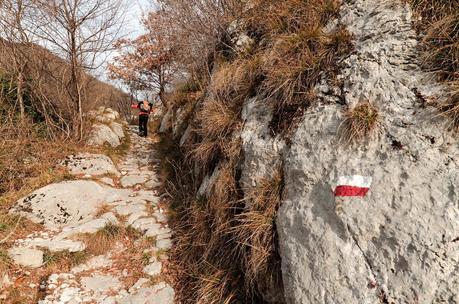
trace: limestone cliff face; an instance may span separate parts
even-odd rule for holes
[[[288,303],[459,303],[459,272],[457,268],[459,260],[459,210],[458,141],[446,134],[444,126],[438,124],[433,113],[422,105],[414,92],[419,91],[428,98],[441,90],[419,69],[416,34],[411,25],[411,12],[407,6],[389,5],[379,1],[349,1],[342,9],[341,20],[354,35],[356,51],[345,62],[340,78],[344,81],[344,88],[339,92],[348,106],[366,100],[375,103],[383,117],[378,134],[364,143],[347,147],[338,141],[343,108],[330,93],[338,91],[324,84],[322,104],[310,109],[294,135],[289,151],[282,155],[285,161],[286,189],[278,220],[284,281]],[[364,199],[348,198],[337,202],[331,190],[339,175],[371,175],[373,182],[369,194]],[[338,202],[342,211],[335,211]]]
[[[307,110],[302,121],[288,143],[279,136],[274,137],[268,129],[273,114],[265,99],[253,98],[245,102],[243,113],[244,126],[241,135],[244,158],[241,162],[241,186],[253,187],[258,177],[268,175],[277,165],[282,165],[285,178],[285,189],[277,220],[286,302],[302,304],[313,303],[459,303],[459,141],[448,133],[436,111],[424,103],[425,99],[441,98],[444,88],[420,68],[418,48],[419,40],[412,24],[412,14],[409,6],[374,0],[352,0],[343,5],[339,20],[331,21],[328,29],[343,23],[354,36],[355,51],[348,57],[343,59],[343,67],[338,78],[343,85],[336,87],[324,80],[316,88],[320,98],[318,102]],[[365,141],[350,145],[340,140],[344,111],[362,101],[369,101],[377,107],[381,117],[378,131]],[[374,179],[366,198],[335,198],[333,188],[339,176],[355,174],[370,176]],[[189,135],[186,131],[181,142]],[[210,175],[205,182],[213,180]]]

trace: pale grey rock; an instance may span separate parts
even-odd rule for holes
[[[127,216],[132,214],[146,211],[146,207],[145,204],[127,204],[129,205],[122,206],[118,206],[114,208],[114,211],[118,214],[122,216]]]
[[[148,217],[148,216],[147,212],[143,211],[138,211],[140,212],[135,212],[129,215],[129,216],[126,222],[129,226],[133,224],[136,220],[141,218],[144,217]]]
[[[110,190],[92,181],[76,180],[78,181],[66,181],[59,183],[46,186],[19,200],[12,208],[11,212],[23,214],[29,219],[37,223],[42,223],[49,227],[56,227],[68,224],[73,224],[85,221],[93,215],[105,200]]]
[[[123,298],[118,301],[119,304],[147,304],[151,303],[164,304],[173,304],[175,295],[174,290],[170,286],[163,282],[162,282],[150,288],[142,288],[138,290],[135,294],[127,296]]]
[[[113,187],[114,185],[115,187],[115,184],[112,178],[106,177],[101,177],[99,181],[105,184]]]
[[[138,175],[125,175],[127,176],[123,176],[120,180],[121,186],[125,188],[132,187],[138,184],[142,184],[146,182],[147,180],[144,176]]]
[[[120,139],[115,132],[113,132],[111,128],[104,124],[95,124],[91,132],[90,136],[88,140],[88,144],[96,146],[101,146],[105,144],[108,144],[113,147],[118,147],[121,143]]]
[[[146,278],[141,278],[130,288],[129,289],[129,293],[131,293],[131,294],[135,293],[138,289],[146,287],[151,284],[151,280]]]
[[[168,218],[166,214],[164,213],[156,212],[152,215],[156,218],[157,222],[166,223],[168,220]]]
[[[116,298],[115,296],[110,296],[112,297],[108,297],[104,299],[100,302],[97,304],[115,304],[117,303]]]
[[[166,113],[163,117],[161,121],[161,124],[159,130],[160,133],[163,133],[171,129],[173,114],[173,109],[171,108],[169,108]]]
[[[119,172],[116,168],[112,160],[107,156],[101,154],[81,153],[80,154],[67,157],[67,159],[62,162],[69,170],[71,174],[76,175],[86,175],[97,176],[109,174],[112,174],[116,176],[120,176]]]
[[[156,276],[160,274],[161,274],[162,266],[161,262],[157,261],[153,261],[155,262],[151,263],[144,267],[143,271],[148,275],[151,276]]]
[[[113,121],[109,124],[109,125],[113,132],[121,139],[125,137],[125,135],[123,127],[120,123]]]
[[[92,258],[85,263],[81,265],[76,266],[71,269],[71,272],[75,274],[90,270],[92,269],[96,269],[101,270],[99,269],[107,268],[112,266],[113,262],[110,255],[100,255],[102,256],[97,256]]]
[[[144,184],[144,188],[147,189],[154,189],[162,185],[161,184],[161,183],[155,179],[152,179],[148,181]]]
[[[148,228],[145,233],[145,236],[150,237],[155,237],[161,234],[162,232],[162,228],[160,224],[150,224],[149,223]]]
[[[42,239],[33,239],[25,243],[27,247],[43,248],[46,248],[53,252],[67,251],[72,253],[77,252],[83,251],[86,247],[84,243],[80,241],[59,239],[50,239],[46,240]]]
[[[79,293],[80,289],[75,287],[69,287],[64,289],[63,289],[59,299],[61,303],[67,303],[76,297],[77,297],[78,293]]]
[[[164,238],[166,239],[159,239],[156,241],[156,245],[157,249],[164,250],[169,250],[172,246],[172,241],[168,238]]]
[[[135,229],[140,230],[138,231],[144,232],[150,229],[150,228],[154,228],[157,227],[158,224],[157,224],[155,219],[151,217],[147,217],[149,218],[141,218],[135,221],[131,226]]]
[[[190,136],[193,129],[192,125],[190,123],[181,138],[179,143],[180,147],[184,146],[187,142]]]
[[[100,216],[101,219],[103,219],[107,221],[107,225],[109,223],[117,225],[119,221],[113,212],[107,212]]]
[[[246,191],[255,186],[258,179],[272,176],[276,171],[277,167],[281,164],[280,159],[280,155],[283,151],[285,147],[284,141],[278,138],[273,138],[270,133],[269,126],[272,116],[272,111],[265,100],[260,100],[256,98],[252,98],[245,103],[243,108],[242,117],[245,122],[241,136],[243,149],[245,155],[241,179],[242,185]]]
[[[61,240],[75,236],[79,234],[83,234],[88,233],[90,234],[95,233],[109,224],[117,224],[118,222],[117,218],[111,213],[106,213],[110,215],[104,217],[98,218],[78,225],[74,225],[65,227],[62,232],[57,235],[53,240]]]
[[[220,168],[217,166],[214,170],[212,174],[205,177],[200,186],[198,190],[198,195],[200,196],[204,196],[204,194],[207,198],[210,195],[211,191],[212,188],[220,172]]]
[[[28,248],[24,247],[13,247],[8,250],[8,255],[13,259],[14,263],[18,265],[27,267],[36,268],[43,266],[43,253],[41,250]]]
[[[357,0],[344,3],[341,15],[341,23],[346,24],[355,38],[355,53],[343,61],[344,68],[338,78],[344,81],[344,101],[351,107],[361,101],[369,100],[378,107],[381,117],[380,131],[359,144],[347,146],[339,141],[341,124],[346,108],[333,102],[325,93],[322,98],[326,101],[308,110],[292,139],[290,151],[284,153],[285,192],[277,220],[286,303],[457,303],[459,281],[457,240],[459,228],[458,158],[459,146],[436,119],[432,119],[432,109],[420,107],[413,89],[417,88],[430,98],[441,90],[419,67],[416,33],[412,26],[412,14],[408,6],[376,0]],[[373,179],[369,194],[364,198],[335,198],[331,189],[340,175],[370,175]]]
[[[110,291],[110,290],[117,291],[121,289],[122,285],[118,278],[113,276],[107,275],[95,275],[90,277],[82,277],[81,282],[82,286],[87,290],[89,290],[102,293]]]

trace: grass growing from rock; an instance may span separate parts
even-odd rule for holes
[[[207,71],[193,71],[191,75],[204,74],[199,90],[203,92],[197,100],[190,97],[191,92],[180,90],[171,96],[174,107],[188,111],[192,99],[196,104],[196,109],[190,118],[182,121],[175,116],[172,121],[190,126],[191,133],[181,147],[178,142],[182,133],[179,126],[177,139],[169,134],[163,137],[159,145],[164,159],[161,165],[162,191],[166,193],[171,205],[173,218],[171,224],[174,231],[174,246],[171,252],[171,260],[176,281],[177,300],[186,303],[266,303],[264,296],[270,295],[281,303],[282,292],[275,220],[283,186],[282,173],[274,169],[272,176],[260,181],[258,187],[248,195],[240,184],[242,152],[240,133],[243,124],[242,115],[244,102],[255,96],[263,100],[275,111],[270,126],[273,135],[290,136],[307,108],[314,105],[316,98],[314,87],[324,78],[336,83],[335,75],[339,72],[339,60],[352,51],[351,34],[339,24],[333,29],[325,31],[324,26],[339,13],[340,1],[326,0],[255,0],[239,14],[238,29],[250,38],[250,44],[240,53],[231,41],[230,33],[222,34],[221,43],[215,47],[215,53],[209,55],[210,78]],[[205,195],[198,195],[198,190],[204,178],[217,171],[214,182]]]
[[[46,267],[50,270],[56,270],[61,271],[65,269],[69,270],[73,267],[83,263],[89,258],[89,254],[85,251],[77,252],[72,253],[68,251],[52,252],[48,250],[44,250],[43,260]]]
[[[459,27],[459,0],[409,0],[416,14],[416,25],[422,37],[422,57],[424,66],[427,70],[435,72],[439,80],[445,83],[448,88],[449,92],[446,92],[447,97],[444,102],[437,102],[436,105],[441,115],[449,120],[448,127],[457,132],[459,129]]]
[[[77,237],[77,238],[85,243],[86,247],[86,251],[91,255],[100,255],[104,254],[114,247],[116,242],[120,237],[123,233],[123,227],[110,223],[108,223],[102,228],[94,234],[83,234]]]
[[[346,142],[349,143],[360,141],[368,136],[378,128],[379,122],[379,116],[378,109],[374,105],[369,102],[361,102],[353,108],[347,110],[344,114],[344,120],[341,126],[343,129],[341,133],[341,139]]]

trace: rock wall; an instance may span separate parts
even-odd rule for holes
[[[285,185],[282,204],[277,217],[277,225],[286,302],[298,304],[317,303],[337,304],[362,303],[459,303],[459,272],[457,268],[459,261],[459,141],[446,131],[446,126],[434,108],[427,105],[425,100],[442,98],[442,92],[446,89],[420,68],[419,39],[413,27],[412,13],[408,5],[390,1],[364,0],[348,0],[343,6],[339,18],[330,22],[325,31],[344,24],[353,35],[355,50],[349,57],[343,59],[341,71],[337,81],[330,83],[324,78],[316,88],[320,100],[305,112],[303,119],[290,140],[286,141],[280,136],[273,136],[269,128],[272,112],[266,99],[255,97],[245,102],[242,114],[244,126],[241,135],[244,157],[240,161],[241,171],[240,184],[245,190],[255,186],[258,178],[267,176],[279,165],[283,166]],[[344,112],[361,102],[370,102],[378,108],[380,120],[377,132],[362,142],[348,145],[342,138]],[[363,198],[335,198],[333,190],[339,176],[362,175],[372,177],[373,182],[367,196]],[[180,113],[168,112],[163,121],[162,130],[172,129],[177,137],[176,119]],[[207,194],[218,173],[217,169],[206,177],[200,188],[199,195]],[[191,129],[185,127],[180,145],[187,141]]]
[[[424,107],[415,92],[421,92],[427,98],[432,97],[443,89],[433,83],[418,65],[417,38],[412,26],[410,7],[378,1],[358,0],[350,1],[343,7],[340,20],[354,35],[356,52],[344,61],[344,67],[339,78],[345,83],[342,90],[324,84],[318,88],[322,91],[321,105],[310,108],[292,139],[290,150],[284,154],[286,186],[283,203],[278,215],[278,224],[287,303],[459,303],[459,273],[456,266],[459,261],[459,243],[458,162],[459,145],[436,119],[431,109]],[[369,101],[377,106],[382,117],[378,134],[362,143],[346,147],[339,139],[344,106],[336,103],[336,95],[329,92],[337,92],[350,107],[361,101]],[[370,175],[373,179],[369,194],[364,198],[335,198],[331,189],[340,175]]]

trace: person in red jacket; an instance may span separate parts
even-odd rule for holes
[[[147,100],[143,100],[136,105],[131,106],[134,108],[138,108],[139,110],[139,136],[143,137],[147,137],[148,131],[148,124],[149,116],[153,110],[153,104],[148,102]]]

